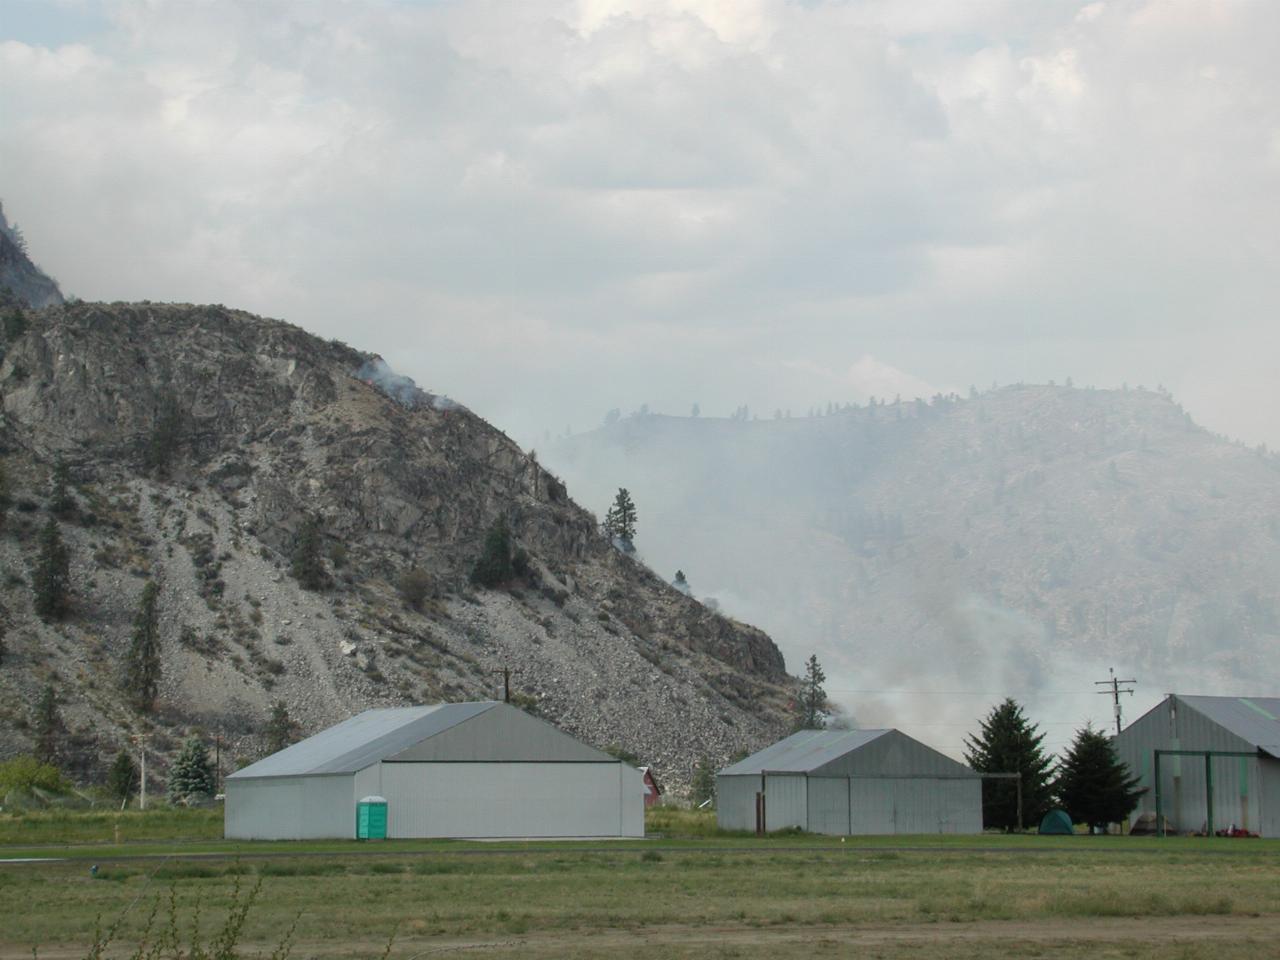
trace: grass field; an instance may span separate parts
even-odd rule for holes
[[[77,957],[87,956],[96,926],[120,921],[118,940],[103,955],[129,957],[142,937],[154,905],[160,909],[150,938],[167,924],[169,898],[184,943],[198,905],[207,938],[215,934],[232,904],[233,890],[262,885],[240,935],[242,955],[269,956],[296,921],[293,956],[381,956],[394,932],[389,955],[400,960],[457,952],[488,957],[615,956],[621,950],[643,949],[649,957],[989,957],[993,956],[1251,958],[1273,955],[1280,935],[1280,842],[1203,839],[965,837],[859,838],[717,836],[704,819],[654,821],[666,838],[608,844],[471,844],[440,842],[316,845],[160,841],[164,830],[188,832],[196,820],[154,826],[151,843],[100,844],[57,852],[87,854],[99,865],[94,877],[84,856],[48,863],[0,864],[0,902],[15,905],[0,925],[0,956]],[[190,854],[211,847],[229,859],[199,859]],[[52,845],[51,827],[42,826],[36,843]],[[162,853],[153,858],[121,859],[142,852]],[[0,856],[30,856],[29,846]]]

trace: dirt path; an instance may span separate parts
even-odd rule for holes
[[[441,956],[474,956],[492,958],[620,957],[642,948],[648,956],[686,957],[727,956],[811,957],[825,953],[848,955],[850,950],[876,950],[876,956],[921,955],[935,957],[966,956],[1022,956],[1030,948],[1039,956],[1091,956],[1103,944],[1113,945],[1129,956],[1158,956],[1177,945],[1199,945],[1211,948],[1215,957],[1235,956],[1232,946],[1242,948],[1240,955],[1264,956],[1280,939],[1280,916],[1215,917],[1097,918],[848,926],[786,926],[762,928],[743,925],[663,925],[631,930],[561,931],[473,938],[407,937],[396,942],[389,956],[395,960],[415,960]],[[291,951],[294,958],[382,957],[386,942],[333,940],[310,942],[300,938]],[[54,946],[39,949],[40,960],[77,960],[84,955],[84,947]],[[0,944],[0,960],[30,960],[30,945]],[[242,955],[269,957],[276,943],[243,944]],[[130,949],[108,950],[108,956],[127,955]]]

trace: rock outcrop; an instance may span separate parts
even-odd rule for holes
[[[7,343],[0,371],[1,433],[11,501],[0,540],[5,575],[0,591],[8,647],[0,680],[1,752],[26,748],[25,718],[40,686],[53,682],[71,724],[67,759],[86,776],[101,768],[130,730],[154,724],[161,754],[192,726],[223,737],[231,757],[255,757],[270,704],[280,699],[308,732],[369,705],[499,696],[506,669],[517,701],[599,746],[615,745],[655,765],[679,786],[701,756],[717,760],[764,743],[785,727],[791,685],[781,655],[766,634],[710,612],[604,541],[593,517],[570,499],[563,483],[499,431],[454,402],[371,375],[370,357],[287,324],[216,306],[84,303],[26,312],[26,329]],[[32,615],[30,577],[35,532],[46,520],[52,471],[59,460],[69,469],[75,507],[59,524],[72,553],[72,608],[66,621],[45,625]],[[164,656],[160,706],[155,718],[138,717],[126,705],[119,679],[138,596],[151,577],[160,582]],[[475,589],[468,580],[487,533],[502,517],[513,533],[521,573],[499,589]],[[291,575],[290,557],[307,523],[321,532],[323,589],[303,590]]]

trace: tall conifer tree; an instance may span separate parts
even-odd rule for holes
[[[123,687],[134,707],[140,712],[150,712],[154,707],[161,675],[160,641],[158,617],[158,603],[159,587],[155,580],[150,580],[144,588],[134,620],[132,636],[124,667]]]
[[[1010,698],[992,709],[987,718],[981,721],[981,735],[966,739],[966,761],[974,770],[984,773],[1018,773],[1021,779],[1022,805],[1021,823],[1025,826],[1035,825],[1052,807],[1052,790],[1050,784],[1052,761],[1043,751],[1044,736],[1025,717],[1019,704]],[[984,826],[1011,830],[1019,823],[1016,783],[1007,779],[982,781]]]

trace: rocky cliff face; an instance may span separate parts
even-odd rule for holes
[[[0,205],[0,293],[6,298],[36,309],[63,303],[63,297],[56,282],[41,271],[28,257],[20,229],[8,222]]]
[[[8,342],[0,369],[1,434],[11,502],[0,539],[5,575],[0,594],[8,644],[0,677],[0,748],[8,754],[28,746],[28,705],[46,681],[54,684],[72,728],[66,752],[87,776],[116,750],[128,731],[155,723],[160,754],[193,725],[223,736],[231,756],[256,757],[269,705],[280,699],[308,732],[370,705],[500,696],[504,668],[519,701],[594,744],[621,746],[681,783],[701,755],[717,760],[767,741],[784,727],[790,686],[778,648],[759,630],[716,616],[604,542],[593,517],[571,501],[564,484],[497,430],[455,403],[390,381],[367,356],[289,325],[222,308],[145,304],[74,304],[26,313],[26,330]],[[72,608],[64,622],[43,625],[32,613],[30,578],[35,531],[46,521],[52,467],[60,459],[69,469],[75,510],[59,524],[72,553]],[[155,718],[139,717],[126,707],[119,680],[133,612],[149,578],[160,583],[164,653],[160,708]],[[486,533],[501,516],[528,558],[527,572],[502,589],[476,590],[468,581]],[[325,589],[304,591],[290,575],[289,554],[308,520],[317,524],[323,539]],[[402,581],[412,570],[419,588],[407,601]]]

